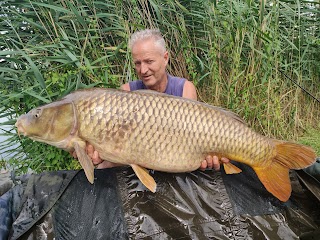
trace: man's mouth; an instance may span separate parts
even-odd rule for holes
[[[142,78],[145,80],[149,80],[150,79],[152,75],[147,75],[149,76],[143,76]]]

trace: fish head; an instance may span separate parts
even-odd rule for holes
[[[76,122],[76,117],[74,112],[74,108],[72,103],[59,102],[48,104],[41,107],[37,107],[26,114],[20,116],[17,120],[15,125],[17,129],[19,135],[22,134],[32,139],[37,141],[44,142],[51,145],[57,146],[57,143],[61,142],[66,139],[75,132]]]

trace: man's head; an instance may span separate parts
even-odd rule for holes
[[[166,67],[168,62],[168,53],[165,47],[165,42],[159,30],[155,29],[148,29],[136,32],[132,35],[129,43],[129,47],[131,48],[133,60],[137,74],[147,87],[147,88],[159,91],[164,91],[167,83]]]

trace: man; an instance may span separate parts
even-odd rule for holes
[[[131,50],[136,72],[140,80],[135,81],[122,85],[121,89],[128,91],[132,91],[140,89],[147,89],[159,92],[182,97],[197,100],[197,94],[196,89],[193,83],[183,78],[173,77],[167,73],[166,69],[169,59],[169,54],[165,46],[165,42],[159,30],[155,29],[146,29],[132,34],[129,44]],[[97,151],[95,151],[92,145],[88,144],[87,147],[87,152],[95,165],[99,168],[107,168],[119,165],[110,162],[101,160]],[[208,155],[201,164],[200,169],[205,170],[206,168],[218,170],[220,169],[220,164],[217,156]],[[225,163],[229,162],[229,159],[222,157],[221,162]],[[75,152],[72,156],[76,157]]]

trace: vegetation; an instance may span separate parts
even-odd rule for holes
[[[282,139],[296,140],[308,129],[312,129],[309,137],[319,130],[320,102],[320,30],[319,26],[320,10],[319,5],[314,1],[257,1],[249,0],[245,1],[171,0],[89,1],[91,0],[55,1],[39,1],[1,2],[0,39],[0,117],[7,117],[8,121],[2,124],[3,133],[12,137],[0,147],[1,152],[12,153],[11,145],[19,143],[7,166],[19,168],[23,171],[30,169],[37,171],[75,168],[78,164],[66,152],[23,138],[19,138],[13,129],[16,117],[39,105],[50,102],[67,94],[76,89],[95,86],[116,88],[135,77],[130,53],[127,49],[128,38],[133,31],[145,28],[159,28],[166,38],[171,58],[169,69],[170,73],[187,78],[195,83],[199,92],[200,100],[231,109],[245,119],[249,125],[266,135]],[[304,139],[306,144],[313,141]],[[4,125],[10,128],[5,130]]]

